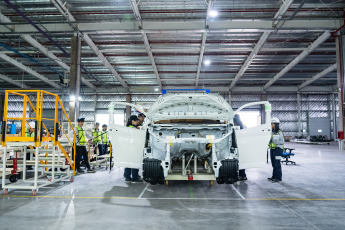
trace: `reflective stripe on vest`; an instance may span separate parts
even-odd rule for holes
[[[276,149],[277,147],[283,149],[284,149],[284,144],[282,145],[277,145],[272,142],[269,143],[269,148],[272,149]],[[271,134],[271,140],[273,140],[273,131]],[[281,130],[279,130],[277,134],[280,134]]]
[[[79,145],[86,145],[87,141],[86,140],[85,133],[85,129],[84,131],[81,127],[77,126],[76,127],[78,131],[78,138],[79,142],[78,140]]]
[[[132,125],[127,126],[130,128],[136,128]]]
[[[107,132],[103,132],[103,136],[102,134],[103,139],[103,143],[106,144],[108,143],[108,133]]]
[[[25,128],[25,137],[35,137],[35,133],[33,132],[30,134],[29,128]]]
[[[100,131],[96,131],[95,129],[93,130],[92,131],[92,135],[94,138],[94,142],[97,143],[101,143],[102,140],[101,139],[102,132]]]

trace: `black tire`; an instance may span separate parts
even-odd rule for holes
[[[17,175],[12,175],[9,177],[9,181],[12,183],[13,183],[17,182],[19,178],[18,177]]]
[[[161,161],[156,159],[144,159],[143,164],[143,179],[147,182],[153,185],[158,184],[156,183],[164,184],[165,179],[164,178],[164,174],[163,169],[161,165]]]
[[[215,179],[217,179],[217,183],[220,184],[222,183],[231,184],[235,183],[238,179],[238,160],[236,159],[228,159],[226,160],[221,161],[222,165],[219,169],[219,177]]]

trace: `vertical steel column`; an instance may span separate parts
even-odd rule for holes
[[[298,115],[297,113],[298,119],[297,127],[298,129],[298,136],[301,136],[303,134],[301,124],[301,96],[299,91],[297,94],[297,109]]]
[[[95,95],[94,108],[94,122],[96,122],[96,114],[97,108],[98,94]],[[102,127],[102,124],[101,125]]]
[[[125,120],[126,118],[125,122],[125,124],[131,115],[131,108],[130,106],[126,106],[126,116]],[[131,95],[129,94],[127,95],[126,96],[126,101],[127,103],[131,103]]]
[[[344,61],[345,51],[345,38],[344,31],[342,31],[340,35],[336,37],[336,52],[337,68],[338,96],[339,112],[338,131],[340,132],[344,132],[344,108],[343,104],[344,100],[344,82],[345,78],[344,71],[344,65],[345,59]]]
[[[4,120],[3,119],[4,105],[4,94],[0,94],[0,121]]]
[[[261,117],[261,124],[265,124],[266,122],[266,116],[265,105],[263,104],[262,103],[260,111]],[[261,95],[261,101],[267,101],[267,96],[266,92],[263,92]]]
[[[336,140],[337,138],[337,124],[336,111],[335,96],[332,92],[331,96],[331,100],[332,112],[332,118],[333,122],[332,126],[333,136],[332,135],[333,140]]]
[[[70,96],[74,96],[75,100],[74,101],[70,99],[69,106],[69,118],[71,122],[75,122],[77,117],[79,117],[79,103],[80,89],[81,75],[80,69],[81,47],[81,40],[78,34],[74,34],[74,35],[71,40],[71,55],[70,76]]]

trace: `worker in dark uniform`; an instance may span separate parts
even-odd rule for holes
[[[125,180],[126,182],[139,183],[144,181],[138,176],[139,169],[129,168],[125,168],[124,173]],[[136,115],[131,115],[133,116],[130,116],[127,123],[127,127],[133,128],[137,128],[138,126],[139,119],[138,118]]]
[[[138,126],[142,126],[146,117],[143,113],[139,113],[138,118],[139,119]]]
[[[96,122],[95,125],[95,129],[92,130],[93,141],[94,145],[94,153],[96,156],[97,152],[97,148],[100,156],[103,152],[102,137],[102,132],[99,128],[99,122]]]
[[[88,158],[88,153],[86,147],[86,146],[88,142],[86,138],[93,139],[93,137],[83,129],[85,118],[78,118],[77,120],[78,124],[75,128],[76,136],[77,139],[75,140],[76,142],[76,159],[74,159],[77,172],[83,172],[83,170],[81,170],[80,166],[81,156],[85,162],[87,168],[87,172],[95,172],[91,169]],[[74,136],[74,133],[72,129],[69,134],[70,138]]]
[[[237,114],[235,114],[233,121],[234,119],[234,126],[238,126],[241,128],[239,129],[244,129],[245,126],[244,126],[242,121],[241,120],[239,115]],[[245,174],[245,169],[241,169],[240,171],[239,169],[239,178],[238,176],[239,181],[243,181],[247,180],[246,173]]]
[[[271,139],[269,144],[270,152],[270,156],[273,169],[272,177],[268,178],[269,181],[274,182],[281,182],[282,180],[281,159],[282,153],[283,155],[284,143],[284,137],[282,131],[281,131],[279,126],[280,122],[279,119],[275,117],[271,119],[272,126],[272,130]]]

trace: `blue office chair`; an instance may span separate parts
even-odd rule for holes
[[[293,161],[289,160],[291,156],[294,156],[295,154],[291,152],[296,149],[286,148],[284,148],[284,150],[282,156],[283,160],[280,162],[285,163],[286,163],[286,165],[289,163],[296,165],[297,164]]]

